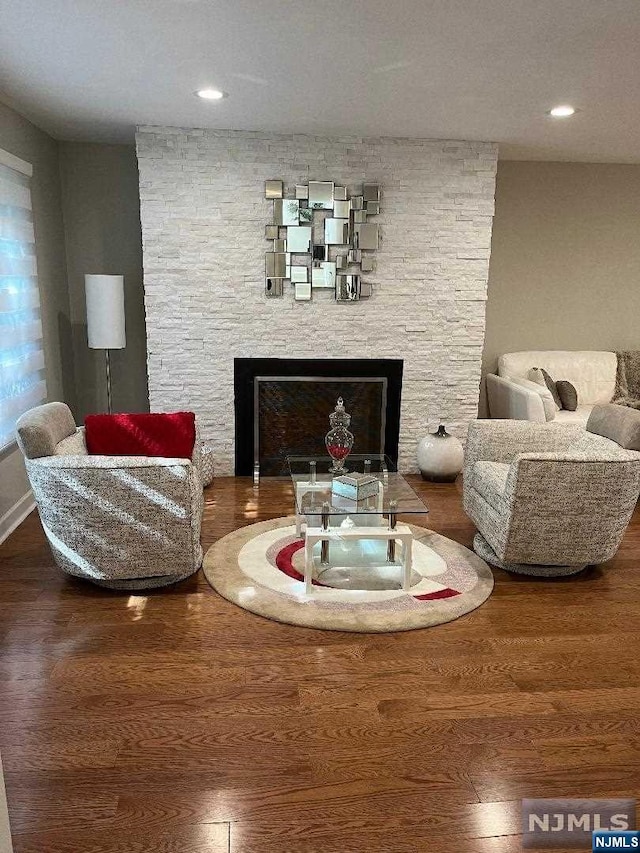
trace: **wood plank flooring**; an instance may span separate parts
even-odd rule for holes
[[[571,579],[545,580],[511,576],[496,570],[496,589],[486,605],[450,624],[408,633],[368,635],[315,631],[278,624],[246,612],[217,596],[200,574],[170,589],[132,596],[105,591],[63,575],[54,565],[35,513],[0,548],[0,740],[15,853],[484,853],[519,852],[521,797],[640,796],[640,519],[638,509],[615,560]],[[205,491],[204,547],[240,526],[291,512],[290,484],[264,481],[257,493],[247,479],[219,478]],[[470,547],[474,530],[461,509],[460,485],[431,485],[412,479],[431,507],[427,526]]]

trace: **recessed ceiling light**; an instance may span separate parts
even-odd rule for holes
[[[206,100],[219,100],[226,97],[226,93],[216,89],[212,88],[203,88],[205,89],[198,90],[195,94],[199,97]]]
[[[559,105],[549,110],[548,114],[553,117],[560,118],[568,117],[572,116],[576,113],[576,109],[569,105]]]

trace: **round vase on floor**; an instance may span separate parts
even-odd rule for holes
[[[417,461],[423,479],[435,482],[453,482],[461,472],[464,460],[464,452],[461,442],[455,437],[447,433],[445,426],[441,424],[436,432],[429,434],[419,442],[417,450]]]

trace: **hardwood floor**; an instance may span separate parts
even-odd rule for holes
[[[619,554],[610,563],[565,580],[526,579],[495,570],[496,588],[486,605],[454,622],[409,633],[371,635],[325,632],[282,625],[244,611],[217,596],[200,574],[172,588],[135,596],[105,591],[63,575],[54,566],[35,513],[0,547],[0,743],[16,853],[460,853],[513,853],[520,850],[520,798],[640,796],[640,510],[636,512]],[[257,495],[247,479],[220,478],[205,491],[204,548],[232,529],[291,511],[291,490],[286,482],[262,485]],[[427,526],[470,547],[474,530],[462,510],[458,485],[428,485],[413,479],[431,508]]]

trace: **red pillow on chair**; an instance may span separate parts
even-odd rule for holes
[[[184,458],[191,459],[195,441],[195,415],[191,412],[177,412],[175,413],[132,413],[88,415],[85,419],[85,435],[88,452],[93,455],[121,455]]]

